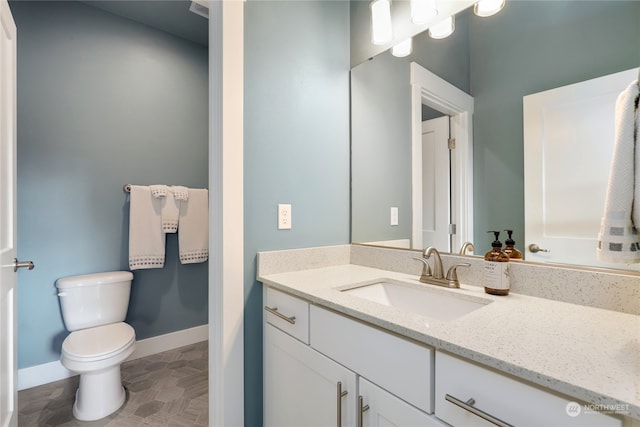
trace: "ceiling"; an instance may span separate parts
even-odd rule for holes
[[[208,46],[208,19],[189,11],[191,1],[187,0],[80,0],[85,4],[146,25],[205,46]]]

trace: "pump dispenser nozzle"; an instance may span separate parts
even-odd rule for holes
[[[502,247],[502,243],[499,240],[500,231],[488,231],[488,233],[494,233],[495,239],[492,243],[492,247],[497,248],[495,247],[500,248]]]
[[[505,230],[508,234],[508,238],[505,240],[505,244],[508,245],[515,245],[515,241],[512,238],[512,236],[513,230],[505,229],[504,232]]]

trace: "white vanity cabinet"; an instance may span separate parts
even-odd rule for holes
[[[436,388],[435,415],[453,426],[491,426],[496,424],[486,420],[485,417],[492,417],[509,425],[521,427],[557,426],[568,427],[574,426],[587,427],[622,427],[622,419],[593,411],[587,411],[580,405],[567,398],[531,385],[489,369],[443,352],[436,351]],[[474,409],[484,412],[473,414]]]
[[[412,426],[489,426],[493,425],[534,426],[623,427],[623,418],[599,413],[566,397],[464,359],[396,335],[371,325],[321,307],[265,286],[264,343],[264,425],[268,427],[347,426],[369,427]]]
[[[429,411],[433,413],[433,349],[415,343],[313,305],[305,306],[306,302],[276,290],[265,287],[264,344],[264,425],[268,427],[345,426],[443,426]],[[302,331],[295,326],[308,310],[308,331]]]

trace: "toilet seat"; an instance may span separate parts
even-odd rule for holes
[[[64,341],[62,345],[62,352],[65,358],[71,360],[79,362],[91,362],[106,359],[121,352],[135,343],[135,331],[131,326],[122,322],[85,329],[72,332]]]

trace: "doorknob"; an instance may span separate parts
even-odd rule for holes
[[[33,262],[31,261],[20,261],[19,262],[17,258],[14,258],[14,272],[17,272],[19,268],[26,268],[29,270],[33,270],[35,266]]]
[[[532,253],[543,252],[550,252],[550,250],[540,248],[537,244],[533,243],[534,244],[530,244],[528,248]]]

